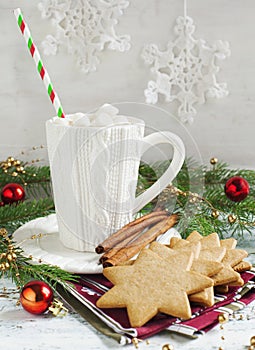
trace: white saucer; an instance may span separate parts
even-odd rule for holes
[[[67,248],[60,242],[59,237],[57,221],[55,213],[48,216],[35,219],[23,225],[14,232],[13,237],[18,247],[22,248],[24,257],[33,256],[31,263],[38,264],[40,259],[44,263],[52,265],[56,265],[67,272],[80,274],[87,273],[89,274],[94,273],[102,273],[102,265],[98,263],[100,255],[96,253],[82,252],[77,251]],[[163,235],[159,237],[158,241],[163,244],[169,243],[170,237],[175,236],[180,237],[178,231],[172,228]],[[38,236],[41,232],[42,237],[33,239],[30,238],[34,235]]]
[[[14,232],[13,237],[18,247],[22,248],[24,256],[28,257],[31,255],[34,259],[30,262],[35,264],[39,263],[40,258],[44,264],[56,265],[62,269],[71,273],[102,273],[102,265],[97,264],[100,256],[97,253],[81,252],[67,248],[60,242],[59,237],[57,221],[55,213],[50,215],[33,220],[23,225]],[[40,234],[40,233],[44,234],[41,238],[31,239],[31,236]]]

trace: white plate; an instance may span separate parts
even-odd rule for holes
[[[102,273],[102,266],[98,263],[100,255],[96,253],[82,252],[77,251],[67,248],[60,242],[59,237],[57,221],[55,213],[51,215],[33,220],[25,224],[15,231],[13,235],[14,240],[17,246],[23,249],[23,255],[27,257],[32,256],[33,258],[31,263],[38,264],[40,259],[44,263],[58,266],[62,269],[71,273]],[[176,230],[172,228],[159,238],[160,243],[168,243],[171,236],[180,236]],[[31,239],[32,235],[38,235],[43,234],[41,238]]]
[[[59,267],[64,270],[73,273],[98,273],[102,272],[102,265],[97,264],[100,256],[97,253],[81,252],[67,248],[60,242],[59,237],[57,221],[55,214],[33,220],[25,224],[15,231],[13,236],[16,243],[24,252],[24,256],[28,257],[32,254],[33,259],[32,263],[38,263],[40,258],[43,263],[60,266]],[[40,234],[40,233],[44,234],[41,238],[31,239],[31,236]]]

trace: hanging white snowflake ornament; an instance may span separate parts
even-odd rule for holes
[[[42,43],[43,50],[46,55],[56,54],[60,45],[67,47],[69,53],[76,56],[77,62],[83,72],[87,73],[95,71],[99,63],[99,53],[106,49],[114,50],[122,52],[126,51],[130,49],[130,35],[116,35],[115,28],[118,22],[118,18],[123,15],[123,11],[129,6],[129,1],[125,0],[42,0],[38,6],[43,18],[47,18],[51,20],[56,29],[56,36],[48,35]]]
[[[159,95],[160,94],[164,95],[166,102],[171,102],[175,100],[179,102],[178,114],[183,122],[193,123],[193,119],[197,112],[195,105],[205,103],[207,97],[221,98],[227,96],[228,92],[226,83],[221,83],[217,82],[216,75],[219,71],[219,66],[217,66],[217,60],[223,60],[230,55],[229,42],[217,40],[214,44],[210,46],[202,39],[195,39],[193,36],[195,29],[192,18],[185,16],[181,16],[177,18],[174,30],[176,37],[174,41],[168,43],[165,51],[160,51],[156,44],[151,44],[144,47],[142,54],[145,63],[151,65],[151,71],[154,75],[155,79],[148,82],[147,89],[144,91],[147,103],[157,104]]]

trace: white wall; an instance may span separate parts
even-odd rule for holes
[[[254,38],[255,28],[255,0],[188,0],[188,13],[194,20],[197,28],[194,36],[203,38],[210,43],[218,39],[230,41],[232,56],[221,63],[221,71],[218,79],[223,82],[227,82],[230,93],[227,98],[213,101],[198,107],[198,114],[193,125],[182,127],[173,116],[164,113],[158,118],[159,113],[153,108],[147,113],[147,108],[142,106],[142,115],[150,126],[161,129],[167,128],[179,133],[183,138],[189,154],[192,154],[196,143],[205,163],[214,155],[234,166],[255,168],[255,136],[255,44]],[[155,43],[164,49],[169,39],[173,38],[173,29],[175,18],[183,13],[183,0],[131,0],[129,5],[116,28],[117,33],[130,34],[132,39],[132,49],[126,53],[103,51],[100,56],[101,63],[96,73],[85,75],[79,71],[72,56],[68,55],[63,48],[56,56],[42,56],[63,104],[66,113],[91,110],[106,102],[145,102],[143,91],[152,76],[140,57],[142,46],[147,43]],[[20,6],[30,27],[35,41],[39,45],[47,34],[55,33],[55,29],[48,20],[42,19],[37,6],[40,1],[14,0],[0,0],[0,21],[1,25],[0,38],[0,155],[1,159],[11,154],[17,155],[21,149],[30,149],[35,145],[45,144],[44,124],[49,117],[54,115],[54,110],[49,101],[42,83],[37,75],[34,64],[27,51],[11,10]],[[173,115],[176,115],[176,105],[162,103],[157,105]],[[138,108],[126,104],[122,107],[124,112],[139,114]]]

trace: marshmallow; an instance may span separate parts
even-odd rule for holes
[[[103,113],[101,111],[101,113],[97,115],[92,119],[91,124],[91,125],[96,126],[104,126],[111,125],[113,124],[113,120],[111,116],[109,114]]]

